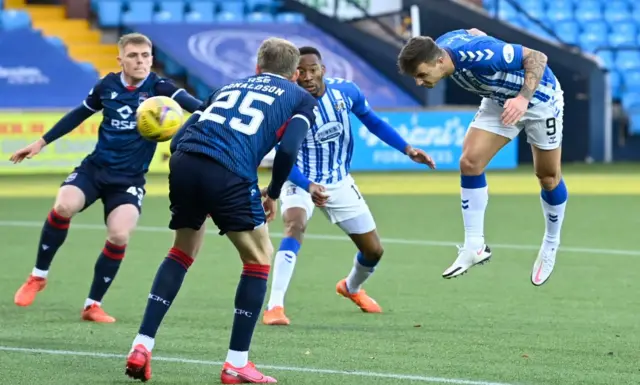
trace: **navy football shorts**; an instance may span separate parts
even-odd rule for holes
[[[174,230],[184,228],[199,230],[209,214],[219,229],[219,234],[223,235],[229,231],[236,232],[252,230],[265,223],[266,218],[262,205],[260,190],[257,182],[247,181],[230,171],[213,159],[203,154],[177,151],[170,157],[169,168],[169,195],[172,217],[169,224],[169,228]]]
[[[85,204],[82,211],[91,206],[96,200],[101,199],[104,207],[104,217],[105,223],[109,214],[116,208],[121,205],[130,204],[134,205],[138,210],[141,213],[143,199],[146,191],[144,190],[145,180],[143,175],[135,176],[129,176],[121,174],[114,170],[99,166],[88,160],[84,160],[79,166],[74,169],[72,173],[67,176],[61,186],[70,185],[78,187],[85,194]]]

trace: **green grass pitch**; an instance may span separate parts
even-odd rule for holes
[[[504,173],[494,190],[507,192],[491,196],[486,221],[486,237],[494,252],[493,261],[456,280],[443,280],[441,273],[456,256],[454,244],[463,238],[459,199],[455,193],[399,195],[388,189],[380,196],[362,189],[373,212],[386,250],[382,263],[365,287],[384,309],[381,315],[363,314],[348,301],[335,294],[335,283],[349,272],[355,250],[352,244],[317,211],[309,227],[285,304],[292,323],[290,327],[257,326],[250,358],[282,384],[324,385],[345,383],[351,385],[417,383],[475,385],[619,385],[640,383],[640,198],[635,192],[639,183],[637,168],[624,168],[619,172],[590,174],[579,170],[567,174],[570,197],[556,270],[547,285],[537,288],[530,284],[530,272],[543,231],[543,218],[533,178],[531,194],[510,194],[499,185],[520,178],[520,173]],[[104,308],[119,321],[108,326],[81,322],[80,309],[88,292],[94,264],[105,238],[100,204],[74,218],[67,241],[58,254],[51,269],[49,284],[29,309],[13,305],[13,295],[32,268],[41,224],[53,201],[55,190],[63,176],[40,178],[0,178],[0,190],[23,188],[40,188],[43,196],[25,197],[12,193],[0,197],[0,241],[3,247],[0,268],[0,383],[10,385],[129,384],[124,374],[124,358],[137,331],[153,276],[172,242],[172,234],[166,229],[169,213],[165,196],[150,194],[145,201],[139,229],[133,235],[123,266],[104,301]],[[166,385],[218,383],[220,364],[228,346],[235,289],[242,266],[230,242],[214,233],[213,224],[207,224],[211,231],[157,337],[151,384]],[[583,188],[572,194],[572,184],[593,176],[594,190],[601,189],[599,176],[614,175],[610,195],[590,194]],[[282,229],[280,216],[270,227],[276,249]],[[440,174],[441,183],[454,183],[450,190],[457,191],[455,174]],[[356,180],[368,178],[367,185],[386,176],[355,176]],[[615,191],[633,191],[621,195]]]

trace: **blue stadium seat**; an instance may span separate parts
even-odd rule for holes
[[[192,11],[185,15],[185,22],[191,24],[210,24],[214,22],[214,17],[213,13],[201,13],[196,11]]]
[[[640,92],[640,71],[629,71],[622,73],[624,86],[625,91],[630,92]]]
[[[98,1],[95,2],[96,6],[96,10],[98,17],[98,24],[102,27],[118,27],[121,21],[123,4],[120,0],[104,0]]]
[[[539,25],[536,23],[531,23],[530,25],[526,26],[526,28],[528,32],[540,37],[548,39],[554,41],[558,41],[558,39]]]
[[[221,23],[240,23],[244,21],[244,14],[239,13],[223,12],[218,13],[218,14],[216,18],[216,22]]]
[[[573,21],[565,21],[553,24],[555,26],[554,30],[559,37],[565,42],[571,44],[578,44],[580,32],[580,27],[577,22]]]
[[[276,22],[289,23],[295,24],[300,23],[304,23],[305,21],[305,17],[303,14],[290,12],[283,12],[276,15]]]
[[[154,22],[159,23],[179,23],[183,22],[184,18],[184,14],[185,4],[181,1],[162,1],[159,8],[159,12],[154,15]]]
[[[229,1],[225,1],[227,2],[220,3],[220,13],[230,13],[240,15],[244,15],[245,11],[245,5],[243,2]]]
[[[130,0],[129,6],[129,10],[122,15],[122,22],[125,24],[151,23],[153,19],[153,15],[154,3],[149,0]]]
[[[23,29],[27,29],[31,27],[31,21],[30,16],[27,12],[19,10],[15,10],[7,10],[0,12],[0,29],[7,30]]]
[[[546,16],[550,21],[555,22],[574,20],[574,16],[572,7],[559,4],[555,5],[551,4],[549,9],[547,11]]]
[[[609,44],[613,47],[621,47],[636,46],[636,38],[635,34],[617,33],[609,33],[608,40]]]
[[[603,35],[597,34],[590,32],[583,32],[579,38],[579,44],[582,49],[588,52],[594,52],[597,48],[607,46],[608,44],[607,35]]]
[[[622,105],[624,109],[628,111],[633,110],[640,110],[640,93],[635,92],[631,91],[633,92],[624,92],[622,95]]]
[[[48,42],[66,54],[68,51],[66,46],[64,42],[61,38],[54,36],[47,36],[46,39]]]
[[[604,10],[604,19],[610,23],[614,23],[630,19],[630,9],[627,3],[623,1],[610,1],[605,3]]]
[[[631,15],[631,19],[638,23],[640,23],[640,5],[636,5]]]
[[[261,12],[255,12],[248,14],[246,17],[246,21],[250,23],[272,23],[274,20],[273,16],[269,13]]]
[[[585,33],[591,33],[606,36],[609,34],[609,25],[602,21],[593,21],[582,24],[582,28]]]
[[[628,21],[624,22],[620,22],[611,24],[611,31],[613,32],[626,34],[637,35],[638,33],[638,24],[632,21]]]
[[[632,70],[640,70],[640,51],[628,50],[622,50],[618,51],[615,57],[615,66],[619,71],[626,72]]]
[[[202,15],[209,15],[213,16],[215,12],[215,3],[211,1],[196,0],[188,1],[190,12],[196,12]]]
[[[254,12],[269,12],[269,13],[273,12],[277,5],[277,2],[274,0],[245,0],[246,9],[251,13]]]
[[[576,9],[574,13],[576,19],[582,23],[592,21],[601,20],[603,16],[602,13],[601,4],[598,2],[588,2],[584,2],[579,4]]]
[[[629,114],[629,132],[632,134],[640,134],[640,111],[636,112],[637,111],[633,111],[633,112]]]
[[[601,50],[596,53],[596,54],[602,61],[604,65],[607,69],[611,70],[616,67],[615,62],[615,56],[613,51],[609,50]]]

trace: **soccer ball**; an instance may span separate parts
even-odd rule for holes
[[[138,132],[147,140],[158,142],[162,142],[170,140],[183,124],[183,111],[181,107],[177,102],[170,98],[165,96],[157,96],[147,99],[139,105],[136,114]]]

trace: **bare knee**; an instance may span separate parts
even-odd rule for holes
[[[364,256],[367,260],[378,261],[381,259],[384,253],[384,249],[381,244],[378,244],[373,247],[370,248],[363,251],[362,252]]]
[[[554,189],[559,184],[561,177],[560,173],[550,172],[544,173],[536,172],[536,176],[538,179],[540,185],[543,190],[550,191]]]
[[[306,230],[306,220],[302,220],[298,218],[286,220],[284,226],[285,227],[284,232],[285,237],[290,237],[294,238],[300,242],[301,242],[304,234]]]
[[[128,230],[116,229],[108,229],[107,239],[110,243],[121,246],[126,245],[129,241],[130,237],[130,233]]]
[[[271,263],[271,257],[274,253],[274,249],[270,241],[268,245],[264,245],[254,251],[254,252],[242,255],[241,258],[244,264],[251,264],[269,266]]]
[[[463,154],[460,159],[459,164],[460,170],[462,175],[473,176],[479,175],[483,173],[485,166],[484,162],[477,158],[464,153]]]
[[[175,236],[174,240],[173,247],[174,248],[179,250],[193,259],[195,259],[200,249],[203,242],[205,229],[201,228],[200,230],[195,230],[188,228],[179,229],[175,231]]]

